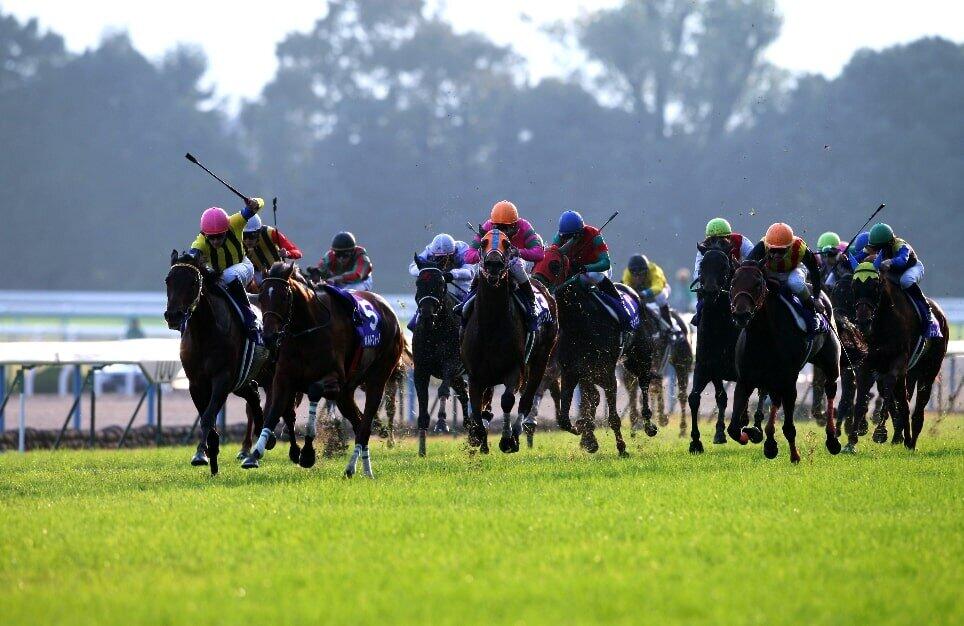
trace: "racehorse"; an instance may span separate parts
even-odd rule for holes
[[[704,253],[699,268],[698,291],[701,297],[702,309],[697,332],[697,341],[693,384],[688,399],[691,417],[691,433],[690,452],[696,454],[704,452],[698,424],[699,410],[702,392],[709,383],[713,383],[718,411],[713,444],[726,444],[724,417],[727,405],[727,391],[723,381],[737,381],[737,374],[735,356],[739,330],[733,319],[727,297],[735,267],[731,256],[722,249],[711,247],[700,250]],[[754,417],[755,428],[748,432],[754,444],[762,441],[760,426],[764,418],[762,406],[766,395],[760,388],[759,401]]]
[[[312,443],[316,433],[315,417],[318,403],[322,398],[334,400],[339,411],[351,423],[355,436],[355,447],[343,474],[349,478],[353,477],[360,456],[366,477],[374,478],[368,447],[373,420],[377,413],[389,380],[396,370],[404,347],[404,340],[396,316],[387,302],[377,294],[363,291],[349,293],[333,288],[324,288],[318,292],[312,290],[293,264],[279,262],[272,266],[262,284],[258,302],[263,312],[266,342],[277,350],[277,361],[273,383],[265,417],[265,426],[252,453],[242,466],[248,468],[257,467],[269,435],[276,425],[282,409],[298,391],[307,393],[310,402],[304,449],[299,464],[310,468],[316,460]],[[364,412],[360,412],[353,393],[361,386],[365,394]],[[364,334],[363,324],[372,334]]]
[[[209,465],[212,476],[217,474],[220,438],[214,421],[231,392],[246,400],[247,429],[238,459],[244,459],[250,450],[253,433],[262,429],[263,417],[258,386],[269,389],[274,364],[252,353],[248,355],[253,364],[244,368],[246,351],[246,331],[227,294],[218,284],[219,277],[194,257],[172,250],[171,267],[166,278],[167,304],[164,316],[169,328],[181,331],[180,358],[189,383],[189,391],[200,417],[200,441],[191,463],[195,466]],[[284,407],[284,416],[289,433],[294,433],[294,398],[290,404]],[[296,461],[300,452],[293,434],[290,438],[289,456]],[[273,438],[268,443],[272,448],[275,444]]]
[[[452,310],[456,304],[449,295],[443,271],[434,265],[424,262],[416,255],[415,262],[420,271],[416,279],[417,325],[413,334],[414,384],[419,406],[418,420],[419,456],[426,456],[426,441],[430,420],[428,395],[430,378],[434,376],[442,381],[443,388],[452,387],[463,406],[463,420],[468,403],[467,388],[463,376],[465,370],[459,352],[460,317]]]
[[[921,321],[914,305],[889,275],[882,277],[870,262],[858,266],[855,272],[853,285],[856,323],[868,341],[868,355],[859,369],[857,379],[857,405],[855,411],[858,420],[865,417],[868,407],[868,395],[876,373],[879,391],[894,420],[895,435],[893,443],[903,442],[906,448],[914,450],[923,424],[925,408],[930,398],[934,381],[939,374],[948,344],[948,326],[945,314],[936,303],[927,299],[942,332],[942,338],[925,340],[922,336]],[[909,408],[910,396],[917,392],[912,417]],[[856,434],[851,434],[847,444],[856,445]]]
[[[642,306],[643,317],[651,335],[654,335],[653,374],[649,390],[650,400],[656,403],[657,423],[661,426],[665,426],[670,422],[667,414],[663,381],[667,366],[672,366],[675,375],[677,399],[680,407],[680,437],[684,437],[686,429],[686,402],[690,376],[693,370],[694,356],[686,322],[677,311],[671,309],[670,314],[683,333],[675,338],[665,332],[660,332],[660,319],[650,308]],[[622,367],[622,378],[629,397],[629,415],[631,427],[631,436],[635,437],[639,415],[639,381],[626,369]]]
[[[461,339],[461,355],[467,371],[469,383],[469,419],[467,425],[470,445],[479,446],[481,453],[488,453],[487,426],[483,415],[495,386],[504,385],[501,403],[503,414],[503,428],[499,446],[504,453],[518,452],[521,429],[531,432],[536,424],[533,402],[534,395],[542,380],[558,331],[555,303],[544,287],[534,281],[532,285],[537,297],[543,299],[547,310],[537,329],[530,338],[520,308],[514,300],[512,281],[509,276],[509,263],[517,253],[506,234],[493,228],[483,238],[479,277],[476,281],[477,289],[470,309],[462,314],[467,317]],[[515,404],[515,393],[521,389],[518,419],[510,428],[510,414]]]
[[[826,447],[831,454],[838,454],[841,448],[838,438],[834,402],[839,377],[840,347],[834,332],[824,332],[810,340],[799,328],[794,313],[784,301],[780,286],[773,280],[767,278],[762,265],[754,261],[746,261],[734,272],[730,289],[730,304],[733,317],[742,330],[736,345],[737,384],[734,394],[734,409],[726,432],[735,440],[744,445],[757,427],[740,428],[750,395],[754,389],[764,390],[771,398],[770,416],[765,429],[764,455],[771,460],[778,452],[774,434],[777,409],[782,405],[784,414],[783,432],[789,444],[791,463],[800,462],[800,456],[795,443],[796,431],[793,420],[797,394],[796,385],[798,374],[805,363],[809,362],[821,369],[826,377],[824,389],[828,400],[826,432]],[[831,309],[829,299],[823,299],[824,308]]]
[[[607,403],[609,424],[615,436],[617,451],[620,456],[627,456],[626,445],[621,432],[621,422],[616,405],[617,380],[615,370],[621,358],[626,369],[639,380],[642,388],[648,388],[652,374],[653,345],[647,329],[640,327],[623,340],[620,323],[599,305],[593,302],[593,297],[577,276],[570,276],[570,260],[554,245],[546,249],[545,256],[534,268],[534,276],[549,286],[556,299],[559,316],[559,337],[556,349],[560,369],[561,387],[561,406],[557,419],[560,429],[579,435],[581,447],[593,454],[600,447],[594,433],[594,414],[600,400],[596,386],[602,387]],[[573,429],[569,416],[573,394],[577,384],[582,392],[584,407],[580,407],[580,418]],[[642,395],[642,416],[646,433],[653,437],[657,432],[648,403],[648,393]],[[639,308],[638,295],[635,304]]]

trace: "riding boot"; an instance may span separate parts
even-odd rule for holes
[[[407,325],[408,330],[414,333],[416,329],[418,321],[418,316],[419,314],[417,310],[416,311],[410,320]]]
[[[698,292],[697,296],[697,300],[693,317],[691,319],[690,324],[694,326],[694,327],[698,327],[700,322],[702,312],[703,304],[703,300],[702,296]]]
[[[675,327],[668,304],[662,304],[659,308],[662,321],[665,323],[671,336],[675,340],[680,337],[680,331]]]
[[[535,310],[535,296],[531,282],[527,280],[523,283],[519,282],[517,291],[524,306],[526,319],[527,329],[530,332],[535,332],[538,328],[538,321]]]
[[[250,340],[257,341],[260,333],[260,329],[257,323],[257,319],[253,311],[246,291],[240,280],[233,280],[226,285],[226,291],[239,307],[242,313],[246,330]]]
[[[605,277],[595,286],[604,294],[613,300],[613,306],[619,319],[622,332],[633,332],[637,327],[633,325],[633,321],[630,313],[627,309],[621,295],[610,278]]]
[[[807,335],[808,340],[813,340],[816,336],[818,332],[819,324],[817,317],[816,304],[812,295],[808,292],[798,296],[804,308],[808,313],[806,317]]]
[[[915,283],[905,289],[905,291],[917,307],[922,319],[922,334],[925,339],[934,339],[943,337],[939,324],[936,321],[930,306],[920,288],[919,284]]]
[[[453,307],[453,311],[460,317],[462,327],[464,327],[471,312],[472,307],[471,306],[475,298],[477,289],[474,286],[466,295],[464,300],[459,304]]]

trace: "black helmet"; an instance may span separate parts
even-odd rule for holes
[[[633,254],[628,261],[628,268],[631,272],[636,273],[647,272],[649,268],[649,262],[647,256],[640,254]]]
[[[332,240],[331,248],[336,251],[353,250],[356,246],[356,240],[352,232],[339,232]]]

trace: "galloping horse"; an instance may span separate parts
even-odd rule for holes
[[[923,340],[921,322],[914,306],[889,277],[882,277],[870,262],[858,265],[853,282],[856,321],[868,343],[868,355],[858,370],[856,420],[865,419],[870,388],[876,374],[879,388],[885,407],[894,419],[895,433],[893,443],[903,442],[906,448],[914,450],[924,421],[924,411],[930,397],[934,381],[939,374],[948,344],[948,326],[945,314],[932,300],[928,300],[942,333],[942,338]],[[917,391],[913,415],[910,415],[909,404],[910,396]],[[856,445],[856,433],[850,433],[848,439],[848,445]]]
[[[594,413],[600,401],[597,385],[603,389],[607,402],[609,423],[615,436],[617,451],[620,456],[627,456],[626,445],[621,432],[621,422],[616,405],[617,380],[615,371],[618,361],[623,358],[626,369],[639,380],[643,389],[648,388],[652,374],[652,358],[653,346],[648,331],[641,327],[623,342],[620,324],[601,306],[593,303],[593,297],[575,275],[570,277],[570,261],[554,244],[546,250],[545,257],[534,268],[534,276],[551,288],[556,299],[559,316],[559,337],[556,349],[561,376],[561,406],[557,421],[561,429],[581,436],[580,447],[593,454],[600,447],[594,433]],[[657,432],[648,403],[648,394],[642,393],[642,414],[645,432],[652,437]],[[571,425],[569,414],[574,391],[578,384],[584,400],[575,428]]]
[[[503,428],[499,446],[504,453],[517,452],[522,428],[531,433],[536,424],[533,408],[534,395],[544,375],[549,358],[556,341],[557,330],[555,303],[544,287],[533,281],[537,299],[541,294],[549,313],[528,342],[525,322],[513,295],[512,282],[508,274],[510,257],[515,253],[507,235],[497,229],[493,229],[483,236],[480,274],[477,280],[477,291],[466,319],[461,340],[461,354],[469,377],[469,442],[488,454],[487,427],[483,419],[483,410],[496,385],[504,385],[501,403],[503,414]],[[510,430],[510,414],[515,404],[515,394],[521,388],[518,418]]]
[[[266,343],[275,347],[278,355],[271,396],[267,406],[264,429],[255,448],[242,467],[255,468],[264,452],[265,444],[283,409],[299,391],[307,392],[310,404],[304,448],[299,463],[304,467],[311,467],[316,460],[312,443],[316,433],[315,421],[318,402],[323,398],[335,401],[339,411],[352,425],[355,436],[355,447],[343,474],[350,478],[355,474],[358,458],[362,458],[364,474],[373,479],[368,447],[373,420],[379,409],[387,383],[397,368],[403,351],[404,341],[396,316],[386,301],[376,294],[362,291],[352,293],[326,288],[314,293],[293,264],[278,262],[271,267],[259,295],[259,305],[263,312]],[[357,387],[363,387],[366,397],[364,411],[360,413],[353,396]]]
[[[659,332],[660,321],[649,307],[642,306],[643,317],[651,335],[657,335],[653,340],[653,374],[648,391],[651,400],[656,403],[657,422],[661,427],[669,424],[669,418],[666,412],[665,394],[663,386],[664,376],[668,366],[673,368],[676,385],[676,395],[680,409],[680,437],[684,437],[686,429],[686,402],[690,376],[693,370],[694,354],[687,324],[677,311],[670,309],[670,315],[682,331],[681,337],[675,338],[664,332]],[[635,437],[639,415],[639,381],[628,369],[622,368],[622,378],[629,396],[629,415],[631,426],[631,436]]]
[[[170,329],[181,330],[180,358],[189,383],[190,395],[200,415],[200,441],[191,463],[196,466],[210,465],[211,475],[217,475],[220,438],[215,426],[216,417],[231,392],[245,399],[248,424],[239,459],[246,458],[251,445],[253,432],[261,430],[263,419],[258,386],[269,389],[273,370],[272,362],[253,363],[247,368],[248,361],[259,360],[252,352],[246,361],[246,332],[240,318],[233,312],[229,297],[218,285],[218,277],[191,255],[179,255],[175,249],[171,255],[171,267],[166,278],[167,306],[164,315]],[[283,408],[289,432],[294,433],[294,403]],[[295,461],[298,457],[298,447],[292,435],[289,454]],[[273,437],[267,444],[272,448],[275,444]]]
[[[726,444],[724,417],[727,405],[727,392],[723,381],[737,381],[737,374],[735,356],[739,330],[733,319],[727,297],[734,270],[734,262],[728,253],[718,248],[706,248],[700,263],[698,291],[702,300],[702,313],[698,324],[695,366],[692,388],[688,398],[691,416],[691,433],[690,452],[696,454],[704,452],[700,437],[698,422],[701,395],[706,386],[713,383],[718,411],[713,444]],[[764,417],[762,407],[766,394],[761,388],[754,423],[756,428],[747,432],[754,443],[762,441],[760,426]]]
[[[463,376],[465,369],[459,353],[459,339],[460,319],[453,309],[456,302],[452,302],[442,270],[435,266],[424,262],[415,255],[415,262],[420,271],[416,279],[416,291],[415,298],[418,309],[418,321],[413,336],[414,384],[419,406],[418,423],[420,456],[425,456],[427,432],[430,424],[428,389],[430,377],[434,376],[442,381],[443,387],[453,387],[463,407],[463,422],[468,404],[467,388]]]
[[[796,464],[801,459],[795,443],[796,431],[793,421],[797,394],[796,385],[798,374],[805,363],[809,362],[821,369],[826,377],[824,389],[828,400],[826,432],[826,447],[831,454],[838,454],[841,448],[838,438],[834,403],[839,375],[840,346],[834,333],[826,332],[809,340],[798,327],[795,315],[784,301],[779,285],[768,279],[761,264],[746,260],[735,272],[731,282],[730,300],[733,317],[742,329],[736,347],[737,384],[734,394],[734,409],[726,432],[735,440],[744,445],[752,434],[760,436],[756,426],[739,429],[753,389],[765,390],[772,400],[770,416],[765,429],[764,455],[772,460],[778,451],[774,437],[776,413],[781,404],[784,412],[783,432],[790,447],[790,461]],[[831,309],[829,299],[823,299],[824,307]]]

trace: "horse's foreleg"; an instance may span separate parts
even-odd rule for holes
[[[621,420],[618,412],[616,399],[617,393],[617,381],[614,373],[604,388],[608,411],[608,418],[609,424],[615,436],[617,452],[620,457],[630,456],[626,450],[626,445],[621,432]]]
[[[478,447],[483,454],[488,454],[487,435],[487,425],[484,423],[483,414],[486,391],[482,386],[470,377],[469,382],[469,422],[467,425],[469,446]]]
[[[345,469],[344,474],[345,478],[351,478],[355,475],[357,467],[357,463],[362,454],[363,450],[359,440],[359,436],[361,432],[363,419],[354,400],[354,389],[350,390],[344,390],[336,402],[339,411],[345,419],[347,419],[351,425],[355,434],[355,439],[356,443]],[[369,436],[370,434],[370,423],[369,425]]]
[[[836,409],[834,404],[837,390],[837,380],[828,375],[824,380],[824,386],[823,390],[826,397],[826,422],[825,426],[826,442],[826,449],[833,455],[839,454],[841,447],[838,437],[838,433]]]
[[[750,440],[748,432],[742,430],[743,418],[747,411],[749,401],[749,397],[753,390],[750,386],[745,383],[738,381],[735,387],[734,394],[734,402],[730,420],[727,429],[727,433],[733,440],[745,446]],[[722,395],[723,402],[725,402],[725,388],[722,388],[723,394],[717,393],[717,402],[719,403]]]
[[[269,441],[274,435],[274,431],[285,412],[289,407],[293,407],[295,394],[287,380],[276,375],[273,381],[271,391],[268,395],[268,401],[265,413],[264,424],[257,441],[250,454],[242,464],[243,469],[251,469],[259,467],[259,462],[268,448]]]
[[[717,378],[712,381],[714,388],[714,398],[717,408],[717,418],[713,442],[714,444],[721,445],[726,443],[725,424],[725,415],[728,402],[727,388],[721,379]],[[742,424],[742,416],[739,423]]]
[[[430,417],[428,405],[428,395],[430,375],[426,368],[416,364],[413,375],[414,385],[418,403],[418,416],[417,420],[418,436],[418,455],[424,457],[426,454],[426,445],[427,433],[430,423]]]
[[[250,451],[254,433],[259,433],[263,425],[263,414],[260,402],[260,396],[256,387],[252,387],[252,389],[244,393],[240,394],[246,401],[245,409],[247,421],[245,433],[241,448],[237,456],[237,460],[243,460]]]
[[[686,432],[687,420],[686,416],[687,398],[687,391],[691,369],[688,365],[680,365],[675,367],[677,388],[677,399],[680,409],[680,426],[679,437],[682,438],[686,436]]]
[[[516,402],[515,391],[519,379],[515,378],[506,382],[504,386],[504,391],[501,397],[500,402],[503,415],[503,426],[499,446],[500,450],[504,453],[511,453],[518,452],[519,448],[519,440],[517,434],[514,438],[511,426],[511,414]]]
[[[225,375],[211,380],[209,402],[200,416],[200,441],[195,455],[191,464],[196,466],[209,465],[212,476],[218,474],[219,437],[215,425],[216,416],[223,406],[230,392],[230,383]]]
[[[796,437],[796,431],[794,421],[794,415],[796,396],[796,390],[791,387],[783,397],[782,402],[784,417],[784,421],[782,429],[790,449],[790,459],[791,463],[800,463],[800,457],[795,441]]]
[[[692,388],[688,397],[691,419],[691,440],[689,448],[690,453],[697,454],[703,453],[704,449],[700,439],[701,437],[698,424],[698,419],[701,396],[703,390],[709,382],[709,378],[698,368],[694,375],[694,379]]]
[[[912,420],[911,437],[905,444],[911,450],[916,449],[918,438],[923,426],[925,408],[929,401],[932,393],[933,382],[922,379],[917,382],[915,404]]]
[[[563,370],[561,374],[560,403],[560,409],[557,418],[557,425],[561,430],[575,434],[579,434],[572,424],[570,418],[570,413],[573,396],[575,388],[578,382],[576,375],[568,370]]]

